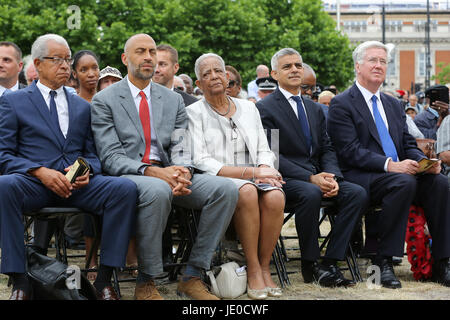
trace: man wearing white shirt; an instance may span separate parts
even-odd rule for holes
[[[324,287],[346,287],[354,285],[353,281],[345,279],[337,266],[337,262],[345,258],[348,245],[355,226],[359,219],[366,200],[365,192],[362,187],[344,180],[326,130],[325,116],[320,105],[300,93],[303,77],[303,64],[301,55],[293,48],[283,48],[272,57],[272,78],[278,81],[278,88],[272,93],[256,103],[260,113],[263,126],[268,132],[279,132],[279,170],[286,182],[283,188],[286,195],[286,205],[295,215],[295,221],[301,253],[301,270],[305,283],[315,282]],[[337,216],[324,258],[319,262],[320,252],[318,243],[319,215],[322,199],[330,199],[336,204]],[[268,143],[278,144],[271,138]]]
[[[22,88],[24,87],[18,83],[19,75],[23,67],[22,56],[22,52],[20,48],[13,42],[4,41],[0,43],[0,97],[6,92],[7,93],[15,91]]]
[[[32,46],[32,56],[40,79],[26,88],[0,97],[0,176],[1,181],[0,204],[0,242],[2,258],[1,272],[10,276],[13,284],[11,300],[25,300],[30,298],[31,291],[30,282],[26,272],[26,252],[23,240],[23,212],[32,212],[48,206],[61,206],[76,207],[99,215],[103,217],[100,262],[97,278],[94,283],[99,299],[110,300],[117,300],[118,296],[111,284],[111,278],[114,268],[124,267],[131,231],[134,226],[137,195],[136,185],[128,179],[104,176],[92,137],[90,117],[90,104],[80,97],[68,93],[63,86],[69,77],[72,59],[70,49],[65,39],[56,34],[47,34],[36,39]],[[77,177],[73,184],[66,178],[65,174],[79,157],[83,157],[90,165],[87,174]],[[33,243],[34,250],[41,253],[42,248]]]
[[[258,90],[259,90],[258,86],[256,82],[257,79],[265,77],[269,77],[270,73],[269,68],[265,65],[261,65],[263,64],[257,66],[256,71],[256,75],[257,75],[256,79],[255,79],[248,83],[247,88],[248,93],[248,97],[253,97],[258,101],[261,99],[258,94]]]
[[[153,81],[168,88],[181,95],[183,99],[185,106],[187,106],[198,101],[195,97],[174,86],[174,78],[179,69],[178,57],[178,53],[176,49],[169,45],[165,44],[157,45],[157,66],[154,74]]]
[[[353,52],[356,82],[351,88],[333,98],[328,115],[328,131],[334,146],[345,178],[364,187],[370,199],[370,205],[380,205],[381,211],[377,214],[376,225],[370,226],[376,232],[376,255],[372,262],[380,267],[381,275],[381,285],[388,288],[401,288],[401,284],[394,274],[392,256],[403,256],[407,221],[411,204],[415,203],[423,207],[430,232],[433,239],[433,280],[446,286],[450,286],[450,213],[448,182],[446,177],[440,173],[441,167],[439,161],[426,171],[419,175],[419,161],[426,157],[417,146],[415,138],[409,134],[404,109],[397,99],[379,91],[385,79],[388,61],[388,48],[378,41],[369,41],[361,44]]]

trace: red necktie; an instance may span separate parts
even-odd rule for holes
[[[139,94],[141,95],[141,100],[139,108],[139,114],[144,133],[145,141],[145,151],[144,155],[142,159],[142,162],[146,163],[150,163],[149,158],[150,154],[151,140],[151,125],[150,121],[149,108],[145,94],[142,90]]]

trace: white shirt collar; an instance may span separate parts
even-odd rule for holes
[[[38,80],[36,84],[36,85],[43,95],[44,97],[45,98],[50,95],[50,91],[51,91],[54,90],[50,88],[44,85]],[[53,91],[56,91],[57,93],[57,97],[62,96],[60,95],[64,94],[64,90],[63,87],[65,86],[62,86],[57,89]]]
[[[289,99],[293,96],[294,96],[293,94],[279,86],[279,88],[281,92],[286,98],[289,102]],[[296,96],[299,96],[301,99],[301,93],[299,90],[299,94]]]
[[[365,100],[368,104],[371,103],[371,99],[374,94],[380,102],[381,101],[380,96],[380,92],[379,88],[375,94],[371,92],[364,87],[356,80],[356,85],[362,94]]]
[[[130,81],[128,77],[127,78],[128,84],[131,91],[132,96],[135,100],[138,97],[140,92],[143,91],[148,99],[150,99],[150,94],[151,84],[152,82],[150,81],[149,85],[142,90],[138,88]]]
[[[19,82],[17,81],[15,85],[13,87],[9,88],[10,91],[15,91],[19,90]],[[3,92],[7,90],[8,89],[4,87],[0,85],[0,97],[3,93]]]

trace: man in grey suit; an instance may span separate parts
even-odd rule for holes
[[[127,177],[136,183],[139,194],[136,233],[137,240],[139,272],[134,296],[139,300],[162,299],[154,284],[153,278],[163,272],[162,253],[162,236],[172,204],[183,207],[201,210],[197,236],[189,257],[186,268],[178,284],[177,293],[193,299],[219,299],[207,290],[201,276],[205,270],[209,269],[213,253],[230,222],[238,197],[238,191],[233,182],[225,178],[193,173],[195,169],[191,165],[191,155],[183,145],[184,132],[189,123],[182,97],[168,89],[151,81],[157,63],[155,42],[148,34],[137,34],[127,39],[121,61],[127,66],[128,73],[127,77],[103,90],[94,96],[92,103],[92,126],[97,150],[105,172],[112,175]]]

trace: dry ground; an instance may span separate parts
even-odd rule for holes
[[[381,288],[369,289],[366,282],[358,283],[355,287],[346,289],[334,289],[324,288],[314,284],[304,284],[300,271],[300,261],[291,261],[287,263],[288,271],[298,271],[290,275],[291,286],[284,289],[283,300],[450,300],[450,289],[431,282],[419,282],[415,281],[410,270],[410,265],[405,256],[400,266],[395,267],[396,274],[401,281],[403,288],[395,290]],[[182,299],[176,295],[176,283],[170,283],[159,286],[159,290],[165,299],[178,300]],[[120,285],[123,299],[128,300],[133,299],[134,289],[134,282],[125,282]],[[6,287],[7,281],[7,277],[0,274],[0,300],[7,300],[10,294],[10,288]],[[360,272],[365,280],[368,276],[366,272],[369,262],[365,259],[357,259],[360,266]],[[283,227],[283,235],[295,234],[295,228],[292,220]],[[289,240],[292,242],[287,242],[287,247],[296,246],[296,240]],[[237,299],[244,300],[248,299],[246,293]],[[76,263],[82,266],[83,260],[81,257]],[[292,256],[299,254],[294,252],[288,254]],[[323,230],[327,229],[326,225]],[[50,254],[53,252],[51,248]]]

